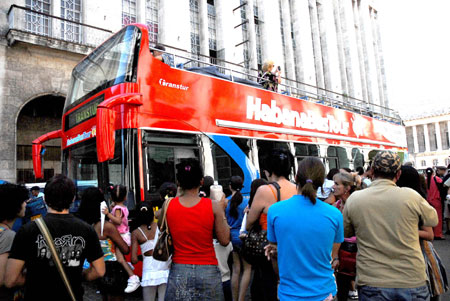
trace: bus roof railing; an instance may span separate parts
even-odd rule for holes
[[[382,120],[402,125],[402,121],[397,112],[393,109],[372,103],[350,96],[284,77],[282,77],[283,82],[279,84],[280,90],[278,93],[313,102],[331,107],[345,110]],[[172,58],[172,67],[176,67],[182,69],[187,69],[188,66],[192,67],[215,66],[222,74],[230,76],[230,80],[233,82],[235,77],[247,79],[257,83],[265,80],[257,76],[258,71],[254,69],[248,69],[242,65],[226,61],[222,59],[194,53],[179,48],[164,44],[159,44],[167,48],[165,51],[151,47],[150,49],[162,52]]]

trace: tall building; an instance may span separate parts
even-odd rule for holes
[[[0,119],[2,138],[0,142],[0,179],[11,181],[34,182],[31,157],[31,141],[42,134],[60,128],[63,103],[67,92],[71,70],[82,57],[123,26],[135,22],[147,24],[152,42],[165,45],[168,50],[192,59],[212,63],[244,73],[254,77],[265,60],[271,59],[281,68],[284,79],[280,92],[287,93],[347,108],[358,108],[367,112],[391,115],[387,93],[383,54],[375,0],[107,0],[2,0],[0,4]],[[48,143],[44,172],[46,179],[60,170],[60,160],[59,141]]]
[[[450,135],[449,131],[450,125],[450,107],[449,107],[407,116],[403,117],[406,133],[409,159],[417,169],[426,169],[427,167],[446,166],[450,165]]]

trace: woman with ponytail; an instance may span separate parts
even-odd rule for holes
[[[338,209],[316,199],[316,190],[323,185],[325,169],[320,159],[312,157],[308,157],[300,161],[296,178],[297,194],[290,198],[272,205],[268,210],[267,225],[267,236],[270,244],[266,246],[266,254],[269,259],[273,256],[278,256],[278,262],[280,281],[278,289],[278,295],[280,300],[302,299],[307,300],[332,300],[337,292],[335,283],[333,262],[332,258],[336,258],[340,244],[344,240],[343,229],[343,218]]]
[[[432,207],[434,207],[437,213],[439,222],[437,226],[433,227],[434,237],[435,240],[441,240],[445,239],[442,229],[442,205],[441,198],[439,190],[438,185],[442,185],[442,179],[434,175],[434,172],[432,168],[426,168],[427,186],[427,200]]]
[[[251,265],[240,255],[242,246],[242,241],[239,237],[239,232],[243,221],[244,211],[247,206],[248,202],[247,198],[244,199],[240,191],[243,186],[243,179],[239,176],[232,176],[230,182],[229,187],[232,193],[231,197],[226,209],[226,215],[228,224],[230,227],[231,239],[233,247],[233,264],[231,282],[233,300],[244,300],[251,276]],[[241,281],[239,281],[241,272],[243,270]]]

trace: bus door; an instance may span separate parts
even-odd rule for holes
[[[151,131],[145,130],[143,133],[144,179],[146,192],[146,199],[150,200],[159,206],[163,203],[159,196],[159,190],[162,184],[166,182],[176,183],[176,166],[186,160],[193,158],[201,161],[198,135],[190,134]]]

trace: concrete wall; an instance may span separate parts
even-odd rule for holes
[[[40,96],[49,94],[54,95],[66,95],[70,79],[70,75],[73,68],[83,56],[66,52],[23,43],[17,43],[11,46],[7,45],[5,40],[0,40],[0,119],[0,132],[2,136],[0,143],[0,179],[16,182],[16,145],[19,140],[22,144],[24,139],[30,139],[32,135],[26,134],[18,140],[16,133],[16,125],[20,111],[26,103]],[[60,128],[60,124],[37,124],[34,129],[41,128],[35,131],[37,135],[33,138],[38,138],[40,132],[46,132]],[[27,143],[31,144],[32,139]]]

